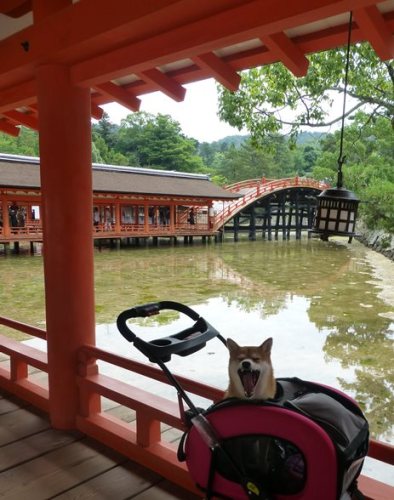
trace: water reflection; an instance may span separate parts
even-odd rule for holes
[[[185,303],[196,309],[226,337],[231,337],[243,344],[259,344],[269,336],[274,336],[273,359],[277,376],[297,376],[333,385],[354,395],[366,411],[373,435],[389,442],[393,440],[394,412],[394,373],[393,364],[394,304],[383,301],[379,294],[379,282],[372,283],[374,269],[367,258],[370,251],[355,242],[351,246],[338,242],[323,243],[317,240],[259,242],[242,241],[236,244],[229,242],[221,245],[165,247],[100,252],[95,254],[95,277],[97,332],[98,344],[113,351],[139,358],[139,354],[118,333],[114,324],[120,311],[135,305],[158,300],[173,300]],[[44,319],[42,263],[41,257],[18,257],[0,258],[1,284],[1,303],[0,314],[42,326]],[[219,341],[212,341],[205,349],[189,358],[174,358],[170,365],[175,370],[198,380],[225,388],[227,383],[227,352]],[[177,314],[156,317],[137,324],[144,338],[155,338],[175,332],[184,326]],[[388,267],[394,284],[394,263]]]

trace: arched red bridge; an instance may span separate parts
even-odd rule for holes
[[[263,231],[268,230],[269,236],[272,230],[276,230],[276,235],[279,230],[288,232],[291,228],[299,231],[304,227],[310,226],[315,204],[313,200],[320,192],[328,187],[327,183],[309,178],[298,177],[271,180],[263,178],[242,181],[225,187],[230,191],[239,193],[243,196],[235,200],[217,205],[213,229],[217,231],[222,229],[232,219],[236,220],[237,216],[243,215],[244,221],[248,219],[249,228],[253,232],[256,226],[256,219],[261,219]],[[302,221],[305,215],[308,219],[308,223],[303,226]],[[234,233],[237,230],[234,221]]]

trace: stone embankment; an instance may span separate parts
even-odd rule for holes
[[[370,230],[366,228],[360,223],[357,228],[357,232],[358,234],[357,238],[360,242],[379,253],[394,261],[394,235],[387,233],[382,230]]]

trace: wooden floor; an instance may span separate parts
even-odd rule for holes
[[[104,499],[119,500],[126,499],[149,500],[170,500],[174,499],[193,500],[199,498],[194,495],[165,480],[156,474],[146,469],[78,432],[65,432],[52,429],[46,415],[5,393],[0,391],[0,498],[10,500],[75,499]]]

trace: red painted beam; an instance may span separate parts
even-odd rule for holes
[[[99,120],[103,117],[104,112],[105,111],[93,102],[91,104],[91,115],[94,119]]]
[[[293,43],[297,45],[302,53],[307,54],[316,51],[327,50],[346,44],[347,39],[348,25],[344,24],[339,26],[326,29],[317,33],[311,33],[304,35],[298,36],[292,39]],[[240,53],[232,54],[223,58],[224,61],[229,63],[236,71],[240,71],[251,68],[267,64],[271,64],[278,61],[277,56],[263,45]],[[173,70],[167,73],[172,79],[182,84],[203,80],[211,76],[206,70],[196,65],[192,65],[178,70]],[[137,95],[147,94],[156,90],[153,86],[145,81],[139,80],[125,85],[124,88],[128,89]],[[355,25],[352,34],[352,40],[354,43],[364,41],[365,37],[359,26]],[[91,97],[98,104],[104,104],[110,101],[104,96],[96,94]],[[390,30],[394,32],[394,13],[386,16],[386,21]]]
[[[361,492],[366,500],[392,500],[394,497],[394,487],[376,480],[370,477],[362,475],[358,479],[358,487]]]
[[[324,30],[316,33],[311,33],[290,39],[294,44],[298,46],[301,52],[305,54],[321,50],[325,50],[346,44],[347,25],[343,25]],[[35,82],[31,80],[20,84],[13,85],[0,92],[0,113],[35,101]],[[227,56],[221,59],[237,71],[278,61],[278,58],[264,47],[258,47],[244,52]],[[206,70],[195,65],[189,67],[171,71],[165,74],[180,85],[204,79],[210,77],[210,73]],[[129,90],[136,95],[145,94],[156,90],[156,86],[146,81],[138,81],[124,86],[124,90]],[[384,14],[384,19],[389,31],[394,32],[394,12]],[[354,42],[366,40],[362,30],[356,25],[353,31],[352,38]],[[97,104],[103,104],[112,100],[108,95],[96,95],[93,100]],[[148,64],[144,71],[152,69]]]
[[[2,0],[0,4],[0,13],[15,18],[19,17],[27,13],[32,9],[31,4],[32,4],[31,0]]]
[[[33,15],[34,23],[36,23],[47,17],[52,15],[71,5],[72,5],[72,0],[55,0],[47,1],[33,0],[32,5],[33,11]]]
[[[215,53],[210,52],[205,54],[199,55],[192,58],[195,63],[207,71],[214,78],[230,91],[235,91],[238,89],[241,79],[237,72],[228,64],[214,54]]]
[[[369,445],[368,456],[391,465],[394,466],[394,446],[388,443],[384,443],[376,440],[371,439]]]
[[[17,125],[21,124],[28,127],[38,131],[39,129],[39,124],[37,118],[31,115],[26,114],[15,110],[11,110],[11,111],[4,112],[3,115],[12,122],[16,124]]]
[[[91,101],[91,115],[94,119],[99,120],[101,119],[104,113],[104,110],[98,106],[95,102]],[[36,116],[38,113],[38,107],[37,103],[28,106],[35,114]]]
[[[109,8],[108,0],[84,0],[73,4],[29,27],[0,42],[0,74],[7,74],[7,86],[16,81],[16,73],[22,69],[32,75],[36,64],[41,64],[45,61],[71,64],[107,52],[132,40],[139,40],[149,37],[154,33],[172,29],[183,24],[185,19],[197,18],[244,2],[245,0],[200,0],[196,2],[192,0],[156,0],[133,2],[129,0],[116,0],[116,8]],[[20,44],[28,40],[30,48],[28,52],[23,51]],[[25,72],[25,79],[29,78]],[[101,81],[111,80],[105,78]]]
[[[36,84],[34,80],[30,80],[7,88],[0,91],[0,113],[26,105],[29,105],[35,103],[37,99],[36,96]]]
[[[108,96],[113,100],[132,111],[138,111],[141,103],[140,99],[139,99],[129,91],[125,90],[120,86],[116,85],[111,82],[107,82],[95,86],[96,90]]]
[[[140,76],[141,79],[153,84],[155,86],[159,87],[159,89],[169,97],[173,99],[178,102],[184,101],[186,90],[184,87],[164,73],[155,68],[149,70],[142,72]]]
[[[300,77],[305,76],[308,70],[309,64],[308,60],[298,46],[282,32],[262,37],[261,40],[295,76]]]
[[[354,11],[354,16],[357,23],[360,28],[364,33],[366,39],[368,39],[378,56],[383,60],[387,60],[394,57],[394,39],[393,35],[379,10],[373,5],[362,9],[358,9]]]
[[[18,136],[20,132],[20,128],[16,127],[8,122],[9,121],[1,120],[0,118],[0,132],[3,132],[9,135],[16,137]]]
[[[247,2],[216,14],[190,22],[185,21],[183,25],[131,43],[127,43],[121,47],[73,65],[72,78],[75,83],[86,86],[102,81],[113,80],[127,74],[136,73],[177,60],[198,56],[228,46],[302,25],[346,12],[352,7],[370,6],[376,0],[301,0],[291,3],[285,2],[256,0]]]

